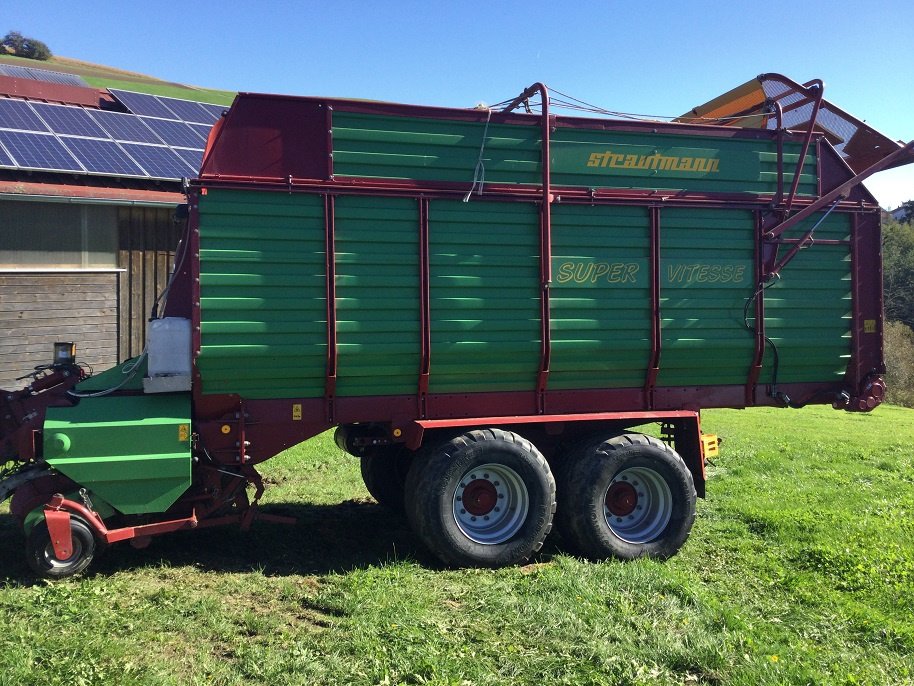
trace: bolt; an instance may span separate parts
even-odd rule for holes
[[[493,484],[496,487],[500,486],[500,482],[498,481],[494,481]]]
[[[498,496],[499,499],[504,499],[504,497],[505,497],[503,493],[499,493]]]
[[[465,509],[461,509],[460,512],[462,514],[466,514],[466,510]]]
[[[475,516],[471,516],[471,521],[475,522],[477,518]]]
[[[623,481],[627,481],[627,476],[622,476],[621,479]]]
[[[485,517],[484,515],[484,520],[488,521],[490,518],[487,514]]]
[[[496,512],[500,512],[500,508],[496,506],[495,508],[494,506],[494,511]]]
[[[490,474],[485,473],[483,476],[484,479],[488,480],[490,478],[489,475]]]
[[[460,495],[456,496],[456,500],[458,501],[462,501],[462,496],[458,496]]]

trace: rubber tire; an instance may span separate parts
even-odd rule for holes
[[[583,445],[575,452],[568,455],[569,462],[562,471],[557,519],[564,540],[570,551],[593,560],[601,560],[610,557],[626,560],[644,557],[662,560],[673,556],[687,540],[695,519],[696,493],[692,477],[681,457],[670,447],[658,439],[640,434],[624,434],[600,442]],[[604,510],[605,495],[615,475],[624,470],[636,467],[648,468],[660,475],[669,487],[672,500],[670,520],[657,537],[644,543],[634,543],[624,540],[615,534],[606,521]]]
[[[406,514],[414,531],[429,550],[445,564],[452,567],[480,567],[497,568],[521,563],[541,548],[551,528],[556,506],[555,482],[546,460],[533,444],[514,433],[496,429],[470,431],[442,444],[431,446],[417,454],[406,480]],[[473,541],[461,530],[454,518],[453,498],[462,476],[474,467],[490,463],[501,464],[514,470],[526,487],[529,503],[527,517],[513,536],[502,543],[484,544]]]
[[[61,579],[81,573],[90,565],[94,557],[96,546],[96,541],[93,533],[89,526],[81,519],[71,515],[71,533],[75,550],[79,546],[70,559],[55,566],[48,563],[46,553],[51,545],[51,538],[46,522],[43,520],[32,529],[26,543],[27,562],[32,570],[37,574],[45,578],[54,579]]]
[[[360,457],[361,476],[368,492],[380,505],[398,513],[405,512],[405,482],[415,454],[403,446],[385,446],[367,453]]]

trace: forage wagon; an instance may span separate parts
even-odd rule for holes
[[[359,459],[366,486],[379,502],[404,512],[420,540],[447,565],[496,566],[518,563],[537,551],[556,522],[567,548],[591,558],[668,557],[685,543],[705,487],[705,461],[718,445],[699,428],[701,408],[830,404],[849,411],[868,411],[883,398],[880,207],[860,182],[876,171],[912,161],[912,144],[896,143],[822,98],[824,85],[767,73],[671,122],[611,116],[565,98],[584,112],[553,113],[562,100],[537,83],[499,108],[451,109],[336,99],[240,94],[210,134],[200,174],[187,185],[186,226],[169,283],[150,322],[144,354],[89,378],[66,343],[57,346],[53,363],[34,371],[27,387],[0,395],[1,494],[26,531],[28,562],[38,574],[60,578],[86,569],[97,546],[126,540],[139,547],[166,532],[276,517],[256,510],[264,486],[256,465],[334,426],[339,446]],[[659,424],[658,439],[635,430],[648,423]]]

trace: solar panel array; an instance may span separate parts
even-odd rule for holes
[[[70,85],[84,87],[88,87],[87,82],[77,75],[28,67],[5,64],[0,64],[0,76],[6,76],[14,78],[20,78],[53,83],[64,85]]]
[[[19,169],[169,180],[197,176],[201,161],[209,130],[225,110],[224,106],[112,89],[111,94],[130,112],[126,113],[76,106],[0,98],[0,166]]]

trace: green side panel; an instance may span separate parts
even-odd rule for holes
[[[661,211],[661,323],[662,345],[658,386],[692,386],[714,384],[746,384],[755,349],[755,338],[744,326],[743,307],[755,288],[755,221],[753,213],[739,210],[670,208]]]
[[[168,509],[191,484],[190,430],[191,426],[191,398],[189,393],[153,395],[87,398],[71,408],[48,408],[44,425],[44,452],[46,461],[57,470],[100,497],[123,514],[136,514],[162,512]]]
[[[134,372],[134,366],[138,358],[132,358],[110,369],[96,373],[77,385],[76,390],[83,392],[94,392],[107,390],[116,386],[125,391],[131,390],[138,391],[143,391],[143,377],[147,376],[148,359],[144,357]],[[132,374],[128,380],[126,377]]]
[[[555,390],[594,388],[639,387],[644,384],[651,347],[650,229],[648,209],[635,207],[563,205],[557,204],[552,209],[553,280],[550,294],[552,351],[549,388]]]
[[[430,206],[431,335],[432,339],[430,393],[534,390],[541,353],[539,212],[534,204],[432,200]]]
[[[359,196],[339,196],[335,205],[335,226],[338,364],[336,394],[341,397],[416,393],[420,363],[420,299],[418,202],[412,199]]]
[[[705,192],[775,193],[777,188],[777,152],[774,140],[686,135],[559,127],[551,135],[552,184],[562,186],[682,190]],[[541,130],[539,125],[501,124],[343,112],[333,113],[333,164],[335,177],[366,177],[466,183],[473,183],[482,145],[485,182],[497,183],[541,184]],[[813,146],[804,160],[798,194],[812,196],[817,195],[817,160]],[[790,142],[784,144],[784,189],[790,189],[802,145]]]
[[[765,315],[766,335],[776,344],[779,361],[777,383],[802,382],[833,382],[843,378],[851,355],[852,301],[850,246],[815,243],[810,247],[799,251],[794,259],[784,267],[779,280],[765,291]],[[815,239],[850,240],[851,215],[832,213],[814,232]],[[773,380],[773,355],[770,345],[765,353],[765,366],[760,380],[767,383]],[[822,217],[818,215],[789,232],[789,237],[801,237]]]
[[[644,188],[714,192],[775,193],[777,188],[777,157],[775,141],[715,137],[559,128],[553,135],[551,146],[553,184],[591,187]],[[798,191],[802,195],[817,195],[817,163],[813,147],[805,158]],[[789,190],[801,151],[801,144],[789,143],[784,145],[785,173],[785,190]]]
[[[201,371],[204,394],[237,393],[249,398],[322,397],[325,391],[327,332],[324,206],[321,195],[211,189],[200,198],[201,352],[196,364]]]
[[[540,129],[538,125],[500,125],[441,119],[417,118],[333,112],[333,161],[334,175],[472,183],[481,145],[485,134],[484,164],[486,182],[535,184],[541,182],[540,161]]]

